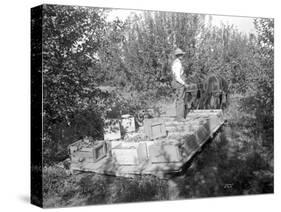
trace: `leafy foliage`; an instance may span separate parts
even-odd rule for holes
[[[68,137],[71,137],[71,142],[81,136],[90,135],[97,138],[101,136],[102,131],[96,132],[102,128],[101,115],[99,101],[106,98],[107,94],[102,94],[96,87],[96,82],[94,76],[87,67],[93,66],[97,66],[98,61],[94,56],[100,46],[105,27],[105,18],[101,9],[70,6],[44,5],[43,22],[43,99],[43,107],[44,111],[43,115],[44,123],[44,158],[47,163],[51,158],[56,159],[55,155],[62,151],[57,148],[61,147],[63,152],[66,152],[65,148],[70,142],[70,138],[65,138],[64,131],[72,131]],[[89,132],[90,127],[94,127],[94,131]]]
[[[64,121],[68,121],[68,115],[76,112],[85,107],[85,103],[83,102],[86,97],[91,98],[98,98],[95,92],[93,76],[88,73],[88,66],[96,63],[92,55],[98,50],[105,23],[104,18],[100,15],[101,11],[93,8],[89,8],[66,6],[44,5],[43,30],[43,53],[44,107],[44,117],[46,122],[45,126],[46,128],[57,122]]]
[[[186,57],[187,59],[184,65],[187,73],[189,72],[190,67],[192,67],[195,50],[196,37],[202,24],[204,16],[178,13],[156,12],[145,12],[143,18],[136,16],[128,20],[129,28],[127,31],[127,39],[124,45],[124,61],[130,77],[129,80],[133,83],[132,87],[139,91],[144,91],[155,90],[155,95],[160,94],[164,95],[170,93],[171,72],[170,68],[173,57],[173,51],[177,46],[183,49],[187,52]]]

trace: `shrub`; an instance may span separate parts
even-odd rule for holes
[[[121,178],[115,180],[112,185],[111,192],[112,193],[110,202],[114,203],[129,202],[147,201],[160,200],[168,199],[168,195],[167,186],[166,182],[155,177],[149,176],[145,176],[147,177],[135,178],[131,179]]]

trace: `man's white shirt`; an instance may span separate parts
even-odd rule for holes
[[[185,85],[185,83],[182,78],[183,72],[184,72],[183,69],[181,62],[178,58],[176,59],[175,59],[172,65],[172,71],[174,75],[176,81],[183,85]]]

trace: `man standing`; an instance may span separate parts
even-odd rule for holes
[[[172,65],[173,78],[172,85],[176,90],[176,116],[178,120],[186,118],[185,117],[185,87],[187,86],[184,80],[184,72],[182,64],[183,55],[186,53],[179,48],[177,48],[174,53],[176,58],[173,62]]]

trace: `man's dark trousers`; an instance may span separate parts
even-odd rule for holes
[[[185,118],[185,94],[186,94],[185,90],[185,86],[181,84],[174,80],[173,79],[172,84],[173,87],[176,91],[176,115],[177,119],[180,119]]]

